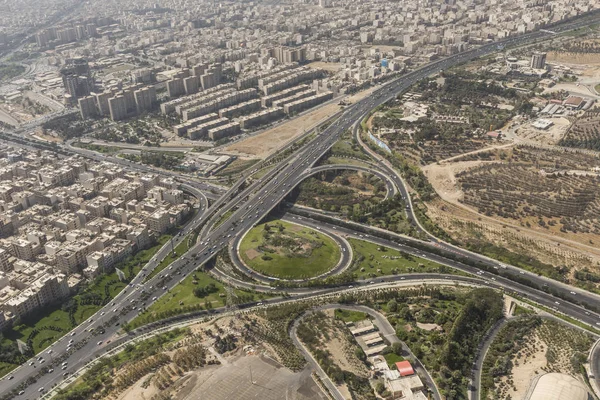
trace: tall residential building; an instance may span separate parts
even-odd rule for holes
[[[114,121],[123,120],[127,115],[127,108],[125,96],[121,95],[118,95],[109,99],[110,118]]]
[[[56,31],[58,32],[57,33],[57,38],[60,42],[65,44],[73,42],[77,40],[77,34],[75,28],[71,27],[67,27]]]
[[[182,78],[175,78],[175,79],[168,80],[166,85],[167,87],[168,96],[172,98],[175,97],[181,96],[181,95],[185,94],[185,90],[184,83]]]
[[[530,67],[534,69],[543,69],[545,68],[546,60],[546,53],[540,52],[535,52],[532,56],[531,60]]]
[[[184,84],[185,91],[187,95],[193,94],[198,92],[199,88],[200,80],[198,76],[191,76],[189,77],[188,77],[183,80]]]
[[[96,104],[96,98],[93,96],[87,96],[79,99],[78,101],[81,117],[84,119],[92,117],[98,115]]]
[[[88,63],[85,59],[78,58],[76,59],[67,59],[64,66],[60,71],[66,92],[74,99],[85,96],[89,96],[93,88],[94,84],[91,75]]]
[[[99,114],[103,116],[107,116],[110,115],[109,100],[113,95],[111,92],[105,92],[103,93],[95,94],[95,96],[97,104],[97,108],[99,112]]]
[[[148,111],[152,109],[154,105],[157,101],[156,91],[153,86],[149,86],[141,89],[139,89],[134,92],[137,109],[137,112],[140,113],[144,111]]]

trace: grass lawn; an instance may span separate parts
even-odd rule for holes
[[[395,365],[396,362],[404,361],[403,357],[391,352],[392,353],[385,354],[384,357],[390,369],[397,369]]]
[[[75,142],[72,144],[76,147],[78,147],[94,151],[101,153],[108,154],[116,153],[122,151],[122,149],[118,147],[114,146],[110,146],[79,142]]]
[[[359,279],[365,279],[394,274],[417,273],[436,273],[463,274],[459,271],[451,268],[422,258],[399,252],[399,251],[379,246],[373,243],[350,238],[348,240],[352,247],[354,254],[354,262],[352,269],[357,275]]]
[[[343,164],[356,166],[363,167],[369,167],[369,164],[366,163],[352,158],[348,158],[332,156],[330,157],[329,157],[325,160],[325,164]]]
[[[335,318],[339,319],[345,322],[356,322],[361,321],[368,318],[368,315],[365,313],[357,311],[346,310],[342,309],[335,309]]]
[[[0,377],[4,376],[5,375],[17,367],[17,365],[12,364],[8,363],[0,362]]]
[[[224,285],[220,282],[212,278],[209,274],[202,272],[196,272],[186,278],[167,293],[162,296],[153,304],[131,322],[131,326],[136,327],[151,322],[163,319],[175,315],[205,309],[223,307],[226,303],[226,293]],[[267,298],[273,297],[272,295],[260,293],[256,293],[243,290],[235,289],[234,292],[237,297],[240,304],[261,300]],[[214,287],[214,291],[202,297],[197,297],[194,293],[194,289],[199,288],[205,288],[212,284]],[[160,292],[155,294],[157,296],[163,293],[162,289]]]
[[[219,295],[225,293],[224,287],[221,283],[205,273],[198,273],[198,272],[185,278],[183,282],[175,287],[167,294],[162,297],[148,309],[149,313],[159,313],[179,307],[199,304],[205,306],[207,302],[211,302],[213,307],[219,307],[224,305],[225,298]],[[193,292],[196,287],[205,287],[212,283],[218,290],[205,297],[201,298],[196,297]],[[197,284],[192,283],[195,279]]]
[[[338,141],[333,145],[331,149],[331,153],[333,156],[340,155],[348,156],[360,159],[368,160],[369,158],[361,149],[361,147],[354,140],[352,136],[348,134],[344,134],[343,138]]]
[[[260,224],[249,231],[240,244],[240,256],[248,266],[266,275],[280,278],[297,279],[315,277],[324,273],[335,267],[339,261],[341,251],[335,242],[330,238],[312,229],[281,221],[268,221],[272,237],[268,243],[264,236],[265,224]],[[304,243],[304,247],[313,248],[302,256],[288,251],[290,246],[285,242],[293,241]],[[281,246],[277,246],[274,251],[270,243],[274,243],[273,240],[281,242]],[[283,235],[277,232],[279,223],[284,228]],[[268,244],[271,252],[268,252],[259,249]],[[318,242],[322,243],[321,247],[316,247],[310,242]]]

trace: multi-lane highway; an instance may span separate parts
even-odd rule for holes
[[[377,90],[370,96],[346,108],[337,121],[289,158],[270,175],[253,184],[246,196],[237,195],[242,180],[209,208],[209,212],[198,216],[194,221],[195,225],[203,224],[211,217],[233,211],[231,215],[220,225],[204,235],[190,250],[188,254],[174,262],[170,268],[158,274],[142,285],[143,275],[136,277],[131,286],[118,295],[113,302],[105,307],[86,322],[67,335],[43,354],[45,365],[53,365],[54,372],[41,375],[36,383],[23,388],[25,397],[33,398],[63,379],[64,372],[71,372],[94,356],[101,354],[114,345],[115,335],[119,328],[117,324],[133,319],[137,314],[202,264],[209,260],[219,250],[227,246],[232,239],[241,235],[265,217],[310,171],[314,163],[325,154],[341,135],[374,108],[397,96],[419,80],[455,65],[492,53],[498,49],[499,43],[493,43],[427,65],[405,75]],[[559,302],[552,296],[501,276],[489,277],[488,283],[492,286],[514,291],[590,324],[598,322],[598,316],[577,305],[563,301]],[[14,379],[1,381],[0,396],[4,396],[19,387],[29,378],[34,377],[42,366],[34,359],[13,373]],[[519,45],[552,36],[552,33],[537,31],[500,42],[502,46]],[[433,254],[428,255],[424,253],[419,255],[447,265],[481,275],[476,268]],[[596,14],[553,27],[555,33],[588,25],[597,19]],[[385,239],[372,237],[368,239],[389,247],[398,248],[398,243]],[[213,185],[187,182],[191,187],[211,191],[217,190]],[[580,292],[579,296],[600,306],[597,296]],[[299,289],[293,292],[306,296],[314,295],[318,290]],[[464,257],[484,262],[493,262],[466,252]],[[547,279],[547,284],[555,286],[557,290],[566,290],[558,283]],[[158,262],[153,262],[144,269],[144,273],[149,273]],[[112,159],[128,167],[133,166],[125,160]],[[101,156],[95,153],[86,156],[96,159]],[[397,189],[403,190],[402,182],[396,182]],[[145,166],[135,165],[136,169],[144,170]],[[402,280],[402,276],[385,279]],[[102,325],[102,334],[96,329]],[[444,243],[433,243],[440,247]],[[148,172],[156,171],[148,167]],[[496,263],[494,267],[503,268]],[[340,289],[326,289],[332,291]]]

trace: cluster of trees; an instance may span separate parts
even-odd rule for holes
[[[210,295],[210,294],[218,292],[220,290],[216,287],[215,283],[209,283],[207,286],[194,288],[193,292],[195,296],[199,298],[203,298]]]
[[[0,81],[3,80],[8,80],[13,78],[21,74],[25,71],[25,67],[21,65],[17,64],[0,64]]]
[[[530,255],[513,252],[503,247],[481,240],[469,239],[464,244],[467,249],[489,257],[507,264],[512,265],[529,270],[537,274],[547,276],[560,281],[567,281],[570,269],[565,266],[556,267],[552,265],[544,263],[535,258],[531,257]]]
[[[264,318],[264,323],[260,323],[255,320],[249,324],[245,324],[245,328],[244,335],[248,341],[269,343],[273,349],[281,363],[292,371],[300,371],[307,362],[294,345],[288,333],[290,323],[311,306],[306,302],[294,302],[268,308],[260,313]]]
[[[214,346],[216,350],[220,355],[226,352],[234,350],[236,347],[236,339],[233,335],[229,334],[223,337],[216,335]]]
[[[179,169],[181,162],[185,156],[183,153],[169,152],[145,151],[141,151],[140,160],[143,164],[151,165],[156,167],[168,169],[172,170]]]
[[[151,357],[141,360],[130,366],[123,372],[119,373],[112,386],[117,392],[124,390],[140,379],[151,371],[155,370],[168,363],[171,361],[170,357],[162,352]]]
[[[42,124],[42,130],[45,134],[48,131],[53,131],[60,135],[65,140],[83,136],[85,134],[90,132],[92,128],[92,122],[81,119],[78,113],[72,113],[56,117],[47,121]]]
[[[164,365],[168,360],[160,355],[158,355],[165,347],[167,343],[185,333],[189,333],[189,330],[179,329],[173,330],[156,336],[147,340],[140,342],[135,345],[130,344],[119,354],[115,356],[101,358],[85,372],[76,384],[70,386],[66,389],[59,391],[55,398],[62,400],[86,400],[92,398],[108,398],[110,390],[114,387],[113,383],[115,382],[114,371],[121,369],[127,365],[132,365],[140,361],[151,358],[159,363],[155,365]]]
[[[7,341],[3,340],[3,336],[0,334],[0,362],[11,364],[20,364],[26,361],[27,357],[19,352],[18,347],[15,341]]]
[[[200,344],[188,346],[185,350],[177,350],[173,356],[173,361],[176,365],[184,370],[184,371],[188,371],[206,364],[206,349]]]
[[[472,363],[480,342],[486,333],[503,315],[503,304],[502,295],[491,289],[484,288],[470,291],[463,308],[454,323],[452,329],[449,333],[440,357],[443,367],[440,374],[439,387],[446,395],[448,400],[466,398],[465,390],[467,378],[470,374]]]
[[[490,347],[482,367],[481,380],[482,398],[487,398],[487,392],[494,388],[494,381],[500,377],[508,376],[512,369],[512,357],[525,345],[525,338],[536,328],[543,322],[539,317],[532,317],[530,318],[524,318],[510,322],[500,330]]]
[[[312,207],[334,212],[341,211],[351,211],[355,205],[360,205],[364,207],[371,203],[379,201],[383,196],[386,190],[384,182],[376,176],[369,174],[360,174],[350,171],[339,173],[339,171],[325,171],[317,177],[312,177],[307,179],[301,183],[295,193],[297,196],[294,200]],[[364,195],[357,191],[372,191],[373,195]]]
[[[586,281],[597,283],[599,283],[600,281],[600,275],[597,274],[590,271],[586,268],[583,268],[585,269],[575,271],[574,275],[577,280]]]

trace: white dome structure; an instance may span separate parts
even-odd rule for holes
[[[548,373],[538,377],[532,383],[524,400],[587,400],[591,398],[586,386],[581,382],[569,375],[560,373]]]

